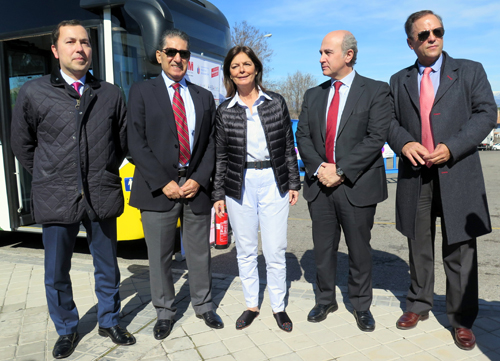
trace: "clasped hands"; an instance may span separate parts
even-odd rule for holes
[[[173,180],[168,183],[162,190],[165,195],[170,199],[193,198],[197,193],[200,187],[199,183],[192,179],[188,179],[183,185],[182,187],[179,187],[178,183]]]
[[[426,165],[429,167],[435,164],[441,164],[446,162],[451,158],[451,154],[448,148],[445,144],[441,143],[436,146],[435,150],[431,154],[428,149],[421,144],[417,142],[409,142],[404,145],[402,149],[402,154],[407,157],[414,166],[418,166],[417,162],[421,165]]]
[[[317,173],[318,180],[327,187],[334,187],[339,185],[343,182],[344,178],[337,175],[337,171],[336,164],[332,163],[322,163]]]

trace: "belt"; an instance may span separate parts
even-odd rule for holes
[[[246,162],[245,164],[245,168],[249,169],[253,168],[254,169],[260,169],[269,168],[272,166],[270,161],[257,161],[255,162]]]
[[[178,177],[186,177],[187,171],[187,167],[182,167],[184,168],[179,168],[178,171]]]

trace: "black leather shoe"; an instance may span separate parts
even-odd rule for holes
[[[170,333],[172,328],[172,322],[171,320],[163,319],[158,319],[153,329],[154,337],[156,340],[160,340],[164,339],[169,336]]]
[[[109,328],[103,328],[99,327],[98,334],[103,337],[109,337],[114,344],[121,345],[132,345],[136,343],[136,338],[125,329],[120,327],[118,324],[114,326]]]
[[[354,310],[353,314],[357,322],[359,329],[365,332],[369,332],[374,331],[375,327],[375,321],[373,317],[373,316],[369,310],[365,311],[358,311]]]
[[[196,315],[197,318],[204,319],[206,325],[212,328],[218,329],[222,329],[224,326],[222,319],[213,311],[209,311],[200,315]]]
[[[313,308],[309,313],[307,319],[310,322],[320,322],[326,319],[327,315],[337,310],[338,310],[338,305],[336,301],[332,303],[327,305],[320,304],[316,304]]]
[[[78,333],[74,333],[60,336],[56,342],[54,346],[52,354],[55,359],[60,359],[65,358],[71,355],[75,349],[79,337]]]

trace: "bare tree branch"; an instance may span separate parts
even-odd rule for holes
[[[256,54],[263,64],[265,69],[265,75],[272,70],[269,66],[270,59],[273,54],[273,50],[269,46],[267,42],[268,38],[264,37],[265,33],[253,26],[247,23],[247,21],[243,21],[240,23],[235,23],[231,33],[231,38],[233,46],[239,45],[242,46],[249,46]]]
[[[301,109],[304,94],[306,90],[317,85],[317,80],[311,73],[302,73],[301,71],[297,71],[292,75],[288,74],[286,79],[279,83],[276,88],[277,92],[281,94],[285,99],[292,119],[298,119]]]

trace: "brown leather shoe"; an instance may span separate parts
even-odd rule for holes
[[[403,313],[403,314],[398,320],[395,326],[399,329],[405,330],[414,328],[421,319],[423,321],[428,319],[429,317],[428,313],[423,315],[421,315],[411,312],[408,311]]]
[[[476,343],[476,339],[474,335],[472,330],[467,328],[455,328],[454,331],[455,339],[455,343],[460,349],[467,350],[471,350],[475,347]]]

